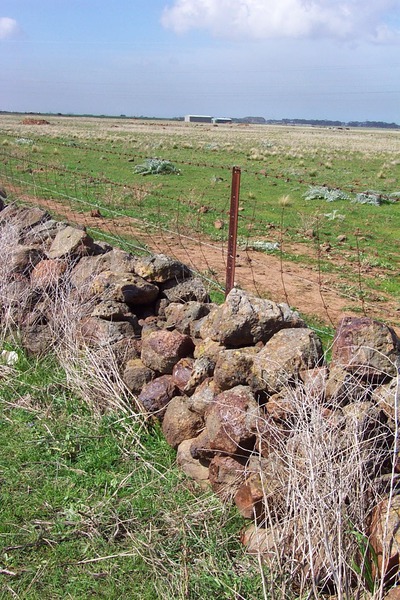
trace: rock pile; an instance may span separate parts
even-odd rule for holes
[[[85,230],[55,221],[41,209],[6,205],[3,192],[0,207],[0,232],[11,226],[16,240],[7,263],[7,277],[2,284],[2,293],[27,350],[34,353],[46,352],[55,339],[51,324],[55,312],[49,300],[61,290],[81,302],[81,311],[75,316],[82,347],[109,347],[116,358],[123,381],[149,418],[159,420],[167,442],[177,450],[177,463],[184,472],[202,485],[209,485],[225,501],[234,501],[241,514],[259,524],[242,535],[250,550],[262,553],[265,559],[276,555],[276,534],[284,518],[286,495],[293,473],[287,457],[295,457],[297,476],[308,482],[306,447],[297,423],[318,423],[319,430],[308,428],[316,444],[321,430],[339,441],[337,455],[329,458],[332,464],[349,455],[345,431],[357,432],[366,458],[361,469],[369,467],[368,488],[376,481],[383,490],[388,479],[393,496],[400,467],[397,453],[399,340],[392,328],[364,317],[342,319],[334,338],[330,363],[326,363],[320,339],[289,306],[262,299],[234,288],[221,306],[211,303],[202,281],[181,263],[162,254],[138,257],[93,240]],[[357,524],[372,541],[378,555],[380,572],[393,581],[399,571],[400,543],[397,495],[391,501],[385,491],[364,512],[365,522]],[[319,578],[326,583],[332,577],[328,558],[321,552],[318,559]],[[286,534],[279,551],[293,555],[294,538]],[[310,556],[302,557],[302,572],[310,571]],[[371,463],[371,447],[379,453],[379,464]],[[293,528],[299,527],[299,517],[292,513]],[[352,502],[349,496],[343,498],[343,510]],[[389,513],[389,527],[382,524]]]

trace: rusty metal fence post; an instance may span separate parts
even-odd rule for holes
[[[238,167],[233,167],[232,174],[231,197],[229,220],[228,251],[226,273],[225,298],[234,286],[236,261],[237,241],[238,219],[239,198],[240,192],[240,185],[241,169]]]

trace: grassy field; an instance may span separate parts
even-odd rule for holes
[[[204,598],[257,600],[262,597],[262,583],[257,563],[243,552],[238,533],[243,521],[234,511],[224,506],[210,491],[203,491],[186,478],[175,466],[175,452],[168,447],[159,429],[138,421],[137,415],[108,410],[96,416],[84,400],[78,398],[67,384],[64,372],[51,357],[40,361],[28,358],[17,348],[19,362],[13,367],[0,366],[0,599],[85,599],[89,598],[153,600],[200,599]]]
[[[264,241],[280,245],[275,251],[285,260],[337,275],[337,292],[352,292],[372,301],[399,298],[400,154],[400,133],[396,130],[372,130],[244,125],[220,126],[114,119],[51,117],[49,125],[25,125],[21,116],[0,116],[0,178],[4,185],[12,181],[20,194],[66,203],[77,213],[88,212],[96,207],[117,224],[128,216],[145,225],[157,227],[165,232],[176,232],[196,239],[200,236],[214,242],[226,241],[232,166],[237,164],[242,170],[239,224],[239,244],[252,249]],[[171,161],[181,175],[143,177],[135,168],[151,157]]]

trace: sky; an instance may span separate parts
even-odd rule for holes
[[[400,122],[400,0],[112,0],[0,0],[0,110],[29,112],[171,117],[198,114],[220,117],[262,116],[267,119],[292,118]]]

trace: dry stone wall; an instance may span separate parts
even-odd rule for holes
[[[12,233],[7,262],[3,267],[2,319],[11,317],[28,352],[45,353],[54,343],[54,304],[60,291],[79,308],[70,317],[79,333],[81,347],[108,348],[113,354],[122,378],[134,400],[150,418],[159,420],[167,442],[177,450],[177,463],[187,476],[213,489],[223,501],[235,502],[241,514],[259,524],[256,547],[252,529],[242,536],[248,547],[268,557],[274,554],[270,532],[275,526],[279,530],[292,474],[286,456],[296,457],[296,468],[307,481],[305,447],[297,427],[300,418],[309,425],[314,418],[327,433],[344,442],[351,421],[368,448],[378,438],[380,451],[379,464],[369,464],[368,482],[394,480],[400,472],[400,460],[397,454],[399,341],[392,328],[364,317],[342,319],[334,338],[330,364],[326,362],[320,339],[290,307],[233,288],[222,305],[212,304],[203,283],[186,265],[164,255],[136,256],[92,239],[85,230],[57,222],[39,208],[23,208],[7,203],[3,193],[0,205],[0,234]],[[388,511],[386,494],[379,502],[364,511],[363,532],[369,532],[381,561],[381,572],[397,578],[400,560],[399,518],[392,518],[382,534],[382,521]],[[326,560],[320,576],[327,582],[331,576]],[[392,548],[383,560],[386,546]]]

